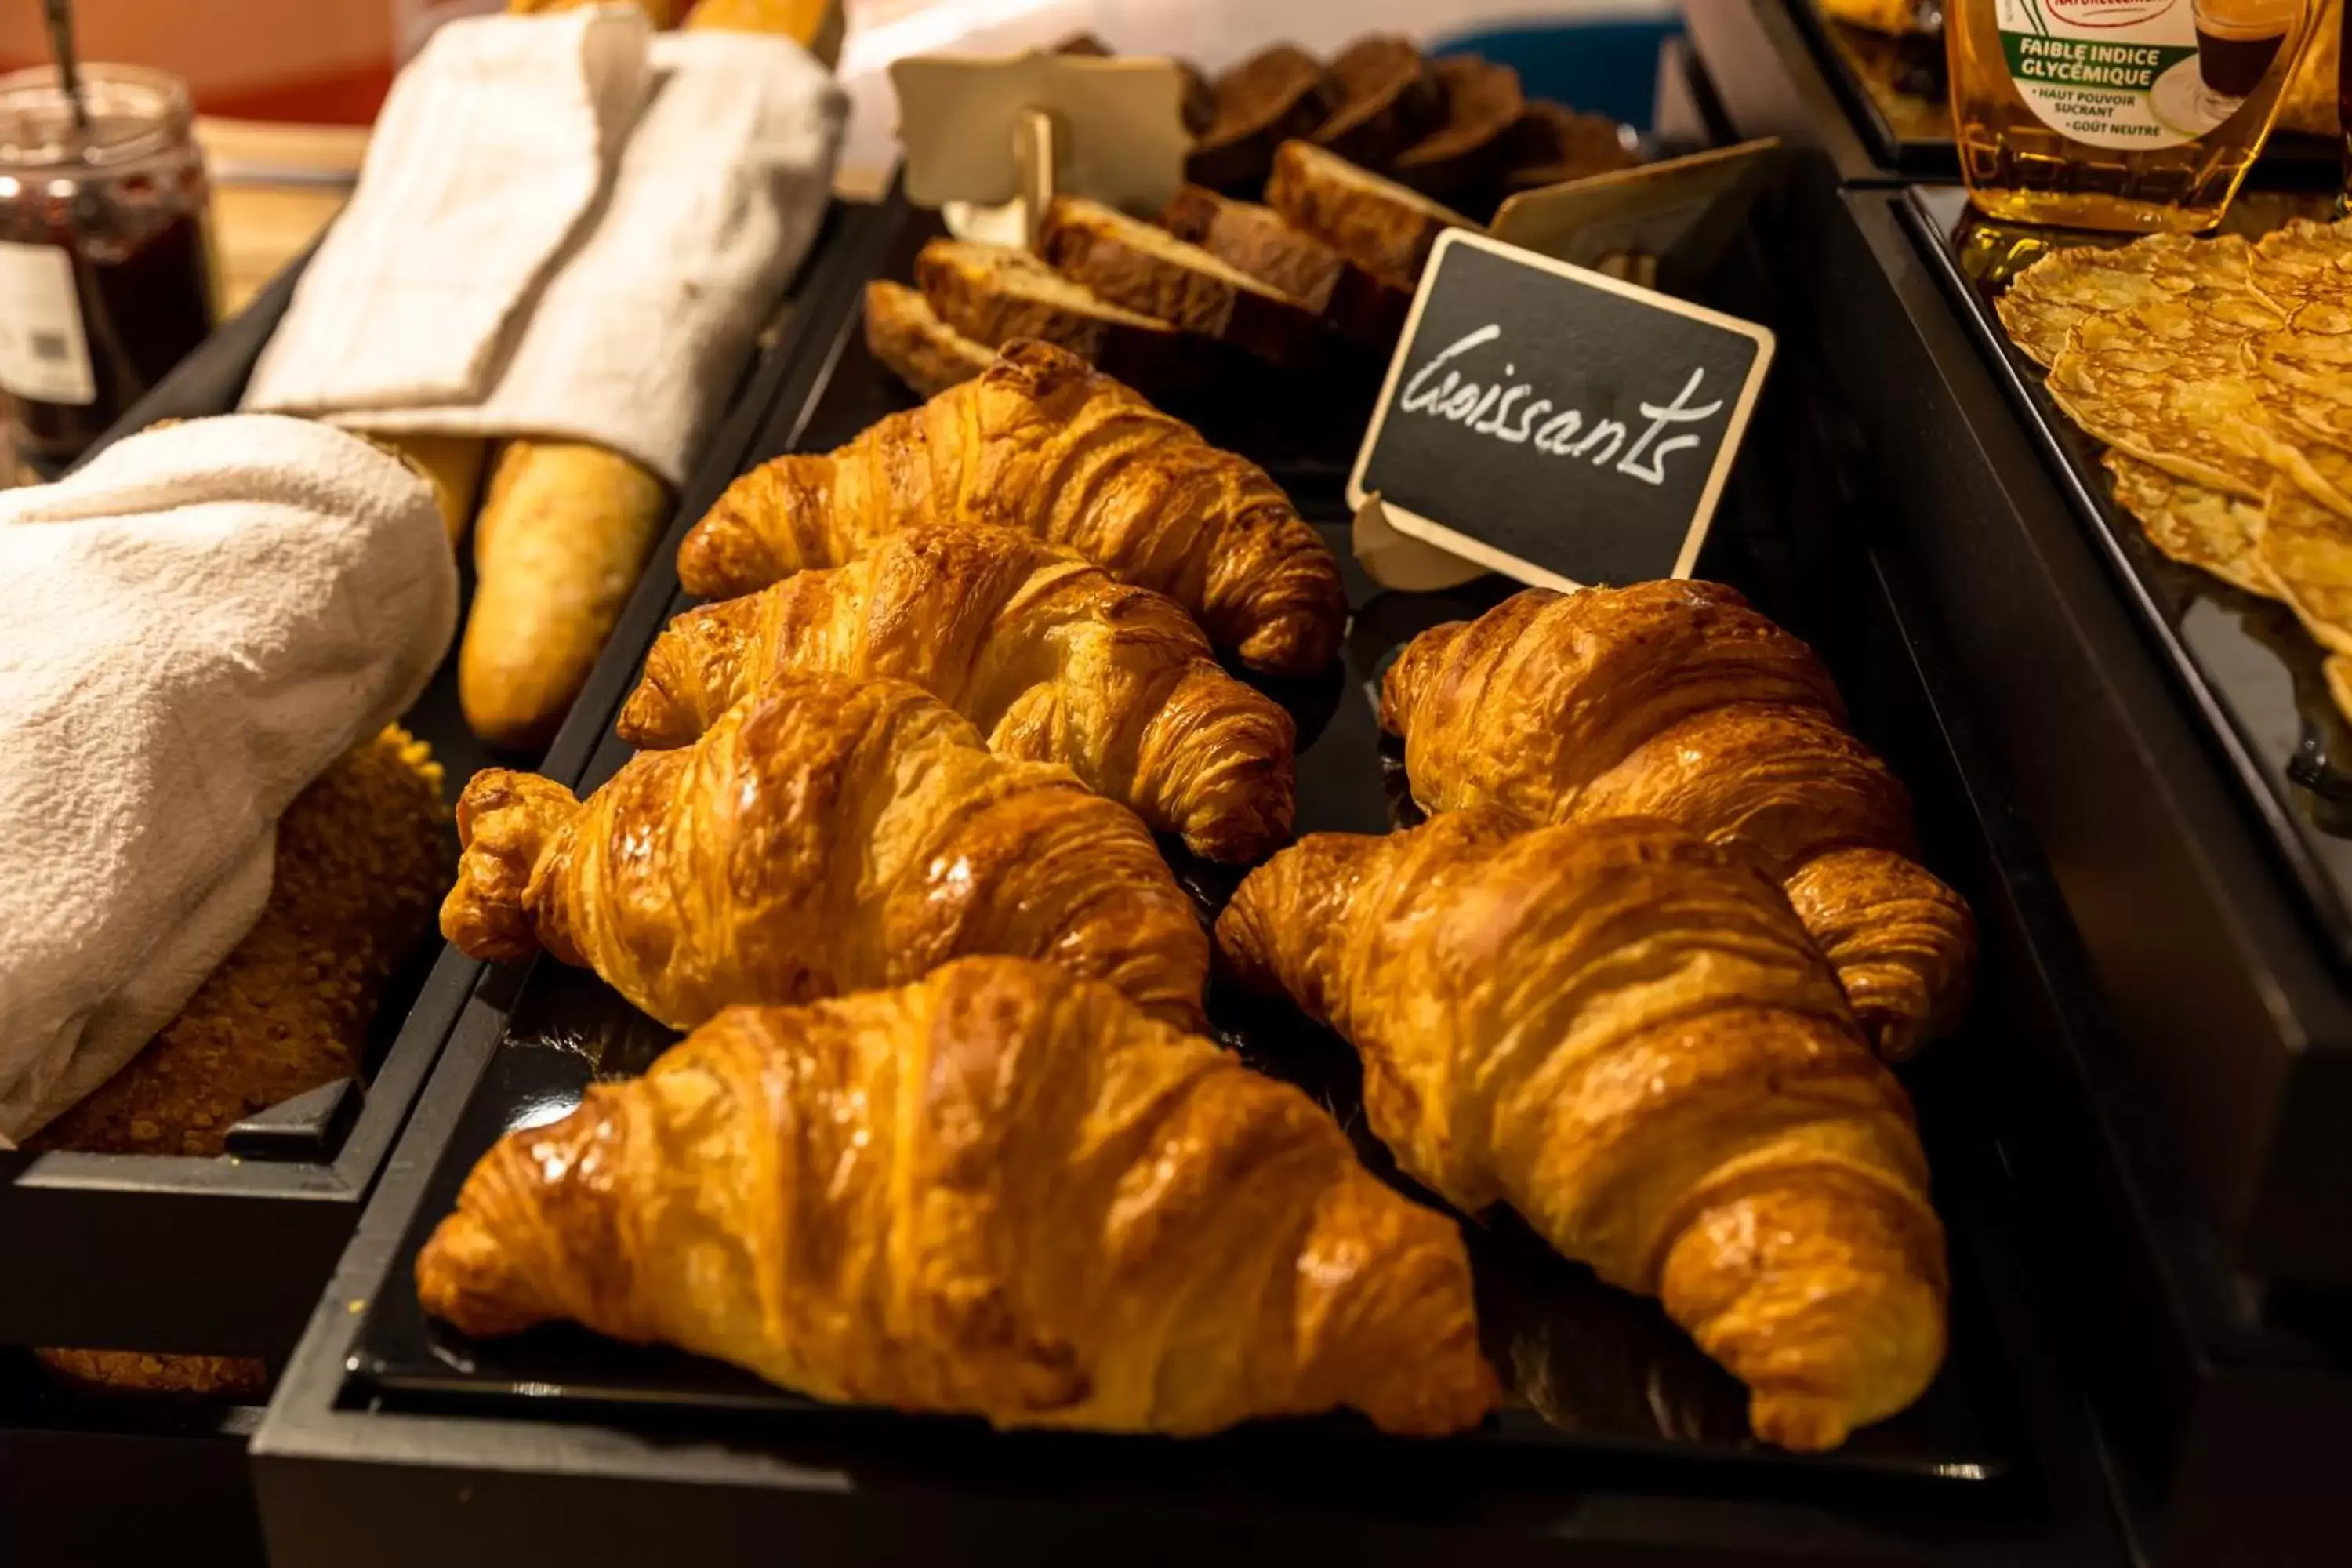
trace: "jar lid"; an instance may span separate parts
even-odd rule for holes
[[[193,120],[185,83],[172,74],[131,65],[95,63],[80,67],[79,77],[89,129],[79,128],[55,66],[42,66],[0,74],[0,165],[24,169],[110,166],[148,156],[184,138]]]

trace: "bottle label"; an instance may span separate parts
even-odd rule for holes
[[[1997,25],[2008,68],[2020,96],[2042,122],[2073,141],[2103,148],[2149,150],[2187,144],[2226,122],[2280,63],[2303,18],[2305,0],[1995,0]]]
[[[0,387],[25,400],[78,406],[95,403],[97,395],[69,252],[59,247],[0,240]]]

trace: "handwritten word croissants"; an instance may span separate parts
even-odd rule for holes
[[[1843,700],[1814,653],[1721,584],[1675,580],[1562,595],[1540,589],[1522,592],[1475,621],[1436,626],[1410,643],[1384,678],[1381,723],[1403,738],[1412,795],[1428,811],[1499,805],[1533,823],[1587,821],[1627,814],[1661,816],[1744,854],[1772,874],[1836,969],[1870,1038],[1884,1058],[1897,1059],[1950,1025],[1963,1003],[1973,953],[1973,924],[1964,900],[1915,861],[1909,797],[1890,769],[1844,731]]]
[[[846,563],[867,541],[919,523],[997,523],[1067,546],[1124,582],[1168,595],[1192,614],[1214,645],[1233,649],[1245,666],[1277,675],[1310,675],[1329,663],[1347,619],[1343,585],[1333,555],[1263,470],[1241,457],[1209,446],[1190,427],[1071,353],[1040,342],[1013,342],[982,374],[874,426],[832,454],[780,457],[736,480],[680,544],[677,569],[687,590],[709,598],[744,595],[802,570]]]
[[[628,1342],[676,1343],[824,1399],[982,1414],[998,1425],[1199,1434],[1244,1419],[1353,1405],[1391,1432],[1435,1435],[1477,1423],[1496,1395],[1478,1352],[1467,1258],[1454,1224],[1403,1199],[1361,1169],[1333,1121],[1297,1089],[1254,1074],[1210,1043],[1145,1017],[1112,991],[1038,963],[977,958],[945,966],[918,984],[799,1008],[730,1008],[670,1051],[640,1080],[596,1087],[565,1121],[506,1136],[476,1169],[417,1263],[425,1306],[467,1333],[500,1334],[561,1317]]]
[[[1775,887],[1748,862],[1657,819],[1619,818],[1534,830],[1507,811],[1474,807],[1391,836],[1310,835],[1244,879],[1216,926],[1220,954],[1242,985],[1283,992],[1352,1041],[1362,1058],[1368,1121],[1408,1173],[1469,1215],[1507,1201],[1554,1246],[1617,1287],[1660,1297],[1667,1313],[1750,1389],[1750,1422],[1759,1437],[1790,1448],[1820,1449],[1911,1403],[1931,1380],[1945,1349],[1944,1245],[1906,1097],[1861,1038],[1842,988]]]
[[[681,615],[656,642],[616,726],[621,738],[642,747],[690,743],[736,702],[781,673],[889,677],[914,682],[976,723],[999,756],[1066,764],[1093,791],[1127,805],[1153,830],[1178,833],[1193,852],[1216,860],[1255,861],[1289,838],[1293,814],[1293,723],[1281,707],[1223,672],[1198,628],[1172,600],[1121,583],[1075,555],[1031,536],[995,527],[928,527],[890,535],[860,558],[837,569],[804,572],[770,588]]]
[[[459,801],[460,874],[442,910],[443,934],[473,957],[510,960],[544,948],[562,962],[590,966],[632,1004],[671,1027],[691,1028],[733,1003],[799,1001],[915,979],[950,959],[984,952],[1045,960],[1115,985],[1150,1013],[1196,1028],[1209,958],[1205,935],[1142,824],[1124,807],[1090,793],[1064,767],[998,758],[969,722],[908,682],[816,675],[780,679],[727,712],[691,748],[638,754],[583,804],[551,780],[495,769],[476,775]]]

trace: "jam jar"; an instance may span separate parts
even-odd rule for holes
[[[72,462],[211,330],[215,315],[207,225],[207,184],[185,86],[171,75],[127,65],[91,64],[79,71],[84,113],[79,120],[53,67],[0,74],[0,395],[18,458],[38,477],[53,477]]]

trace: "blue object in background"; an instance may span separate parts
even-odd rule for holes
[[[1647,134],[1652,125],[1659,48],[1668,39],[1682,35],[1679,18],[1660,16],[1493,28],[1441,39],[1431,46],[1433,54],[1472,53],[1517,69],[1527,97],[1555,100],[1580,110],[1607,115]]]

